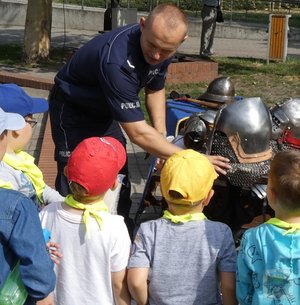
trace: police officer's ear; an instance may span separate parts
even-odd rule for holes
[[[141,17],[140,20],[139,25],[140,23],[140,28],[141,32],[142,32],[145,26],[146,17],[145,19],[145,17]]]

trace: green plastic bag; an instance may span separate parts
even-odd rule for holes
[[[28,294],[21,279],[19,271],[19,262],[18,262],[13,269],[7,278],[0,293],[0,304],[3,305],[23,305],[25,302]]]
[[[6,279],[0,292],[0,305],[23,305],[25,302],[28,295],[28,294],[22,281],[20,276],[19,269],[19,260],[18,262],[10,273]],[[50,240],[50,232],[46,229],[44,229],[43,232],[46,243]]]

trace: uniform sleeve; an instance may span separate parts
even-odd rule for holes
[[[115,238],[115,242],[112,250],[111,259],[111,272],[117,272],[122,270],[126,268],[128,263],[128,260],[130,252],[131,242],[128,231],[123,219],[122,219],[119,224],[117,232],[117,236]]]
[[[144,120],[144,115],[141,106],[140,100],[138,94],[140,89],[136,79],[130,76],[126,70],[124,70],[119,66],[115,64],[111,64],[105,63],[101,69],[100,77],[100,81],[102,88],[105,93],[108,103],[115,120],[119,122],[133,122],[140,121]]]
[[[147,252],[147,248],[144,234],[143,233],[143,228],[142,224],[137,233],[131,249],[131,254],[129,259],[128,268],[150,268],[150,258]]]
[[[32,201],[24,196],[22,196],[14,214],[14,225],[10,239],[10,243],[9,245],[12,250],[20,260],[20,273],[22,280],[29,295],[34,299],[41,299],[47,296],[50,292],[54,290],[55,282],[55,275],[53,269],[53,263],[50,258],[46,249],[46,245],[43,236],[42,230],[37,211]]]
[[[249,232],[246,231],[243,236],[240,247],[237,259],[236,287],[237,298],[240,305],[252,304],[252,298],[254,289],[252,279],[252,272],[249,267],[249,257],[246,252],[249,246]]]
[[[164,62],[162,67],[161,68],[159,73],[154,77],[152,81],[147,84],[146,87],[151,90],[156,91],[163,89],[165,86],[165,82],[167,74],[167,71],[168,67],[172,60],[172,57]]]

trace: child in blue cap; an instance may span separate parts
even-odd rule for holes
[[[19,267],[20,275],[28,295],[25,305],[29,305],[40,304],[36,302],[47,297],[54,288],[55,282],[55,274],[53,270],[53,265],[47,252],[41,226],[36,208],[30,199],[16,191],[4,189],[0,187],[0,267],[0,290],[2,290],[4,282],[18,261]],[[16,131],[25,127],[25,122],[21,115],[13,113],[6,113],[0,107],[0,161],[6,152],[7,137],[7,133],[13,130]]]
[[[55,190],[45,184],[41,170],[37,166],[34,162],[34,158],[23,150],[25,146],[29,143],[32,137],[32,128],[38,123],[33,119],[33,115],[37,113],[45,113],[48,109],[48,103],[46,99],[42,98],[35,98],[31,97],[20,87],[15,84],[0,84],[0,106],[4,111],[19,114],[25,119],[26,125],[21,130],[8,131],[7,138],[7,147],[6,152],[0,165],[0,187],[19,191],[34,201],[37,207],[39,208],[51,202],[63,201],[63,197]]]

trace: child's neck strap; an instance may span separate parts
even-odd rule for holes
[[[68,195],[65,199],[65,203],[69,206],[77,209],[84,210],[83,217],[83,221],[85,224],[88,238],[90,238],[90,216],[94,217],[98,224],[101,230],[103,223],[102,219],[99,215],[99,211],[107,212],[108,210],[107,206],[106,205],[103,200],[96,201],[95,203],[91,204],[84,204],[77,201],[73,198],[73,195]]]
[[[288,223],[281,220],[277,218],[271,218],[265,223],[270,224],[271,224],[284,229],[288,229],[282,234],[284,235],[288,235],[286,234],[297,232],[295,231],[300,230],[300,223]]]
[[[203,220],[207,219],[205,215],[202,213],[198,213],[179,215],[174,215],[167,210],[165,210],[163,215],[162,218],[167,219],[174,223],[183,223],[192,221],[196,221]]]
[[[27,153],[23,151],[20,151],[14,154],[18,157],[17,158],[12,155],[8,153],[4,154],[3,161],[10,166],[15,169],[23,172],[28,178],[31,182],[34,188],[38,198],[41,203],[43,203],[42,195],[45,187],[45,183],[43,179],[43,175],[40,169],[35,165],[33,157]]]

